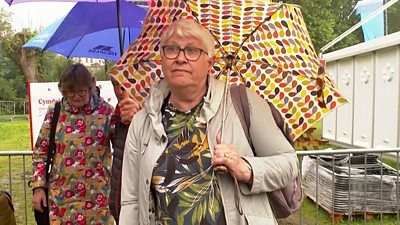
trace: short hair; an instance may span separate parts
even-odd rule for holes
[[[59,89],[63,96],[65,96],[67,92],[81,89],[82,88],[89,88],[89,92],[91,96],[92,95],[94,94],[96,90],[96,82],[95,77],[92,76],[90,72],[84,65],[80,63],[75,63],[77,64],[72,64],[67,67],[62,74],[59,81],[58,86]]]
[[[204,27],[192,19],[179,19],[171,23],[162,33],[160,39],[160,46],[164,46],[165,42],[174,34],[184,38],[187,37],[193,37],[201,41],[203,45],[204,50],[208,53],[208,57],[210,58],[214,57],[215,53],[215,48],[214,39],[210,32]]]

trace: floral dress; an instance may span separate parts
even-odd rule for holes
[[[203,101],[189,112],[181,112],[170,106],[165,107],[163,118],[164,128],[168,137],[168,146],[158,160],[155,168],[153,172],[152,183],[152,187],[156,200],[156,224],[169,225],[175,224],[208,225],[218,224],[221,225],[226,224],[221,198],[221,194],[211,162],[211,153],[208,145],[206,133],[206,125],[196,121],[201,109]]]
[[[111,166],[111,154],[109,137],[110,127],[110,119],[114,108],[97,96],[92,96],[89,104],[81,109],[71,107],[64,98],[62,101],[61,109],[56,130],[55,142],[57,147],[52,168],[49,179],[49,190],[50,224],[113,224],[113,220],[108,207],[110,183],[109,185],[110,175],[109,170]],[[49,136],[54,109],[54,105],[49,108],[49,110],[46,115],[39,135],[33,151],[33,188],[46,186],[45,181],[45,171],[49,141]]]

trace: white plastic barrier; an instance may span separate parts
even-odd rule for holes
[[[338,142],[358,147],[363,147],[367,148],[376,147],[400,147],[400,92],[399,94],[400,83],[399,75],[400,69],[400,31],[393,34],[374,40],[329,53],[324,56],[327,61],[327,70],[332,76],[337,78],[337,83],[341,92],[348,99],[349,103],[341,107],[323,119],[323,137]]]

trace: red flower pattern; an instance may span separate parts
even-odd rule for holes
[[[105,204],[107,199],[104,194],[100,193],[97,193],[95,196],[95,197],[96,202],[101,206],[99,207],[103,207]]]
[[[81,225],[85,225],[86,223],[86,218],[84,214],[80,212],[79,212],[77,213],[76,213],[74,218],[77,223],[77,224]]]
[[[94,206],[93,202],[89,201],[86,201],[85,204],[85,208],[88,209],[92,209]]]
[[[98,129],[97,131],[96,129],[95,135],[98,139],[102,139],[104,136],[104,131],[100,129]]]
[[[56,185],[59,187],[60,187],[64,186],[66,181],[66,177],[60,177],[57,181]]]
[[[85,121],[81,118],[77,118],[74,123],[75,126],[79,129],[85,126]]]
[[[42,139],[40,143],[40,146],[47,149],[49,144],[49,141],[46,137],[45,139]]]
[[[68,167],[72,165],[73,165],[74,161],[71,157],[67,157],[65,160],[65,166]]]
[[[59,215],[60,217],[64,217],[66,212],[66,209],[65,208],[61,208],[63,209],[59,210]]]
[[[74,155],[76,159],[81,160],[85,159],[86,157],[85,158],[85,153],[83,149],[82,148],[78,148],[75,152]]]
[[[66,190],[65,193],[65,198],[68,199],[74,196],[74,192],[71,190]]]
[[[77,181],[74,187],[77,191],[81,193],[81,192],[85,192],[86,191],[86,187],[85,183],[84,183],[80,181],[78,183]]]
[[[85,172],[85,178],[89,178],[88,179],[92,177],[93,177],[94,173],[93,170],[89,169],[86,169]]]
[[[67,125],[65,129],[65,133],[68,134],[72,133],[73,131],[73,127],[71,125]]]
[[[104,175],[104,170],[103,166],[101,162],[96,162],[95,167],[95,168],[97,172],[99,177],[104,177],[105,173]]]
[[[66,149],[66,145],[64,144],[59,144],[57,145],[58,149],[57,147],[58,152],[60,155],[64,154],[64,153]]]
[[[93,137],[90,136],[85,138],[85,142],[86,146],[89,146],[93,144],[94,142],[94,141]]]

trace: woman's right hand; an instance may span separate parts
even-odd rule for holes
[[[39,188],[41,187],[34,189],[33,197],[32,202],[33,200],[33,205],[36,210],[40,212],[43,212],[44,208],[43,210],[42,205],[45,207],[47,207],[47,201],[45,192],[44,188]]]

